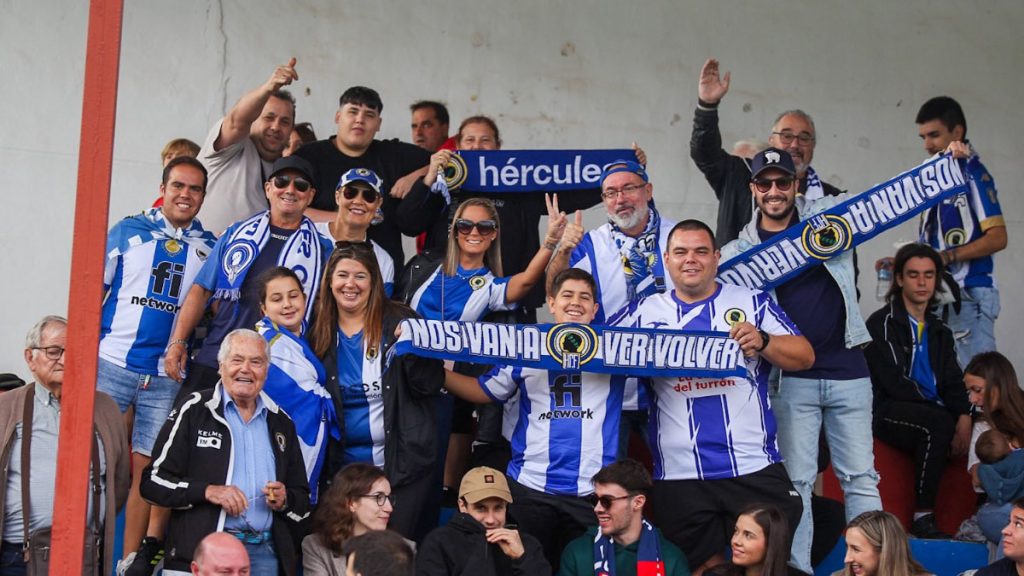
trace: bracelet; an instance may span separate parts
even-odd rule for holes
[[[760,348],[756,349],[757,352],[762,352],[766,348],[769,343],[770,339],[770,335],[763,330],[759,330],[760,335],[762,338],[762,344]]]
[[[553,252],[557,250],[558,244],[557,242],[550,239],[546,238],[542,246],[544,248],[552,251]]]
[[[718,108],[719,102],[711,103],[701,100],[703,99],[698,98],[698,107],[702,109],[709,110],[714,110]]]
[[[174,339],[169,342],[167,346],[168,350],[171,346],[178,344],[180,344],[186,348],[187,351],[188,347],[188,341],[184,339]]]

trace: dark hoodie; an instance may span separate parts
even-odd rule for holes
[[[498,544],[489,544],[485,539],[486,528],[467,513],[457,513],[447,524],[436,529],[427,535],[418,549],[416,560],[416,576],[550,576],[551,568],[546,559],[541,545],[537,539],[523,532],[519,532],[525,552],[521,558],[514,560],[505,555]]]

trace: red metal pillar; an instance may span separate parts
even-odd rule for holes
[[[90,0],[76,200],[69,302],[66,371],[62,394],[62,412],[59,442],[50,572],[54,574],[81,576],[85,521],[87,512],[92,425],[101,311],[103,259],[107,228],[122,23],[122,0]],[[114,522],[116,518],[106,518],[106,522]]]

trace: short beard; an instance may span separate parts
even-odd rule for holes
[[[643,205],[636,208],[633,212],[631,216],[626,217],[622,217],[617,214],[609,214],[608,219],[621,230],[626,230],[634,228],[644,221],[648,214],[650,209],[645,202]]]

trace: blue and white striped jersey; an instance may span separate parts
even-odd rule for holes
[[[381,366],[381,354],[377,352],[370,357],[364,345],[363,331],[352,337],[347,337],[339,329],[337,355],[338,383],[342,396],[344,427],[344,447],[343,464],[354,462],[367,462],[379,467],[384,467],[385,429]]]
[[[920,241],[942,251],[973,242],[981,237],[989,228],[1006,225],[997,196],[994,181],[976,154],[968,159],[966,170],[969,192],[948,198],[921,214]],[[947,268],[961,287],[994,287],[994,264],[992,254],[984,257],[952,263]]]
[[[506,303],[506,290],[509,277],[496,278],[486,267],[472,270],[466,270],[459,266],[455,277],[444,276],[440,264],[437,269],[416,291],[410,301],[410,305],[422,318],[438,320],[478,321],[490,312],[515,309],[516,303]]]
[[[768,398],[768,377],[772,366],[759,356],[746,359],[747,378],[712,378],[700,377],[652,378],[650,441],[654,455],[654,479],[724,479],[750,474],[782,460],[776,442],[776,424]],[[734,323],[745,321],[772,335],[800,334],[798,329],[767,293],[727,284],[718,284],[714,295],[702,301],[687,304],[678,299],[674,291],[655,295],[633,303],[610,322],[618,326],[703,331],[729,331]]]
[[[204,230],[198,220],[194,220],[189,228],[176,230],[165,220],[160,209],[152,209],[144,213],[121,220],[108,233],[106,262],[104,272],[105,297],[102,310],[99,356],[116,365],[139,374],[164,376],[163,359],[177,314],[195,278],[217,239]]]
[[[518,418],[510,437],[512,457],[507,470],[508,475],[525,486],[554,495],[583,496],[593,492],[591,479],[602,467],[616,460],[624,383],[624,376],[573,371],[552,371],[499,365],[478,379],[481,388],[499,403],[516,396],[518,401]]]

